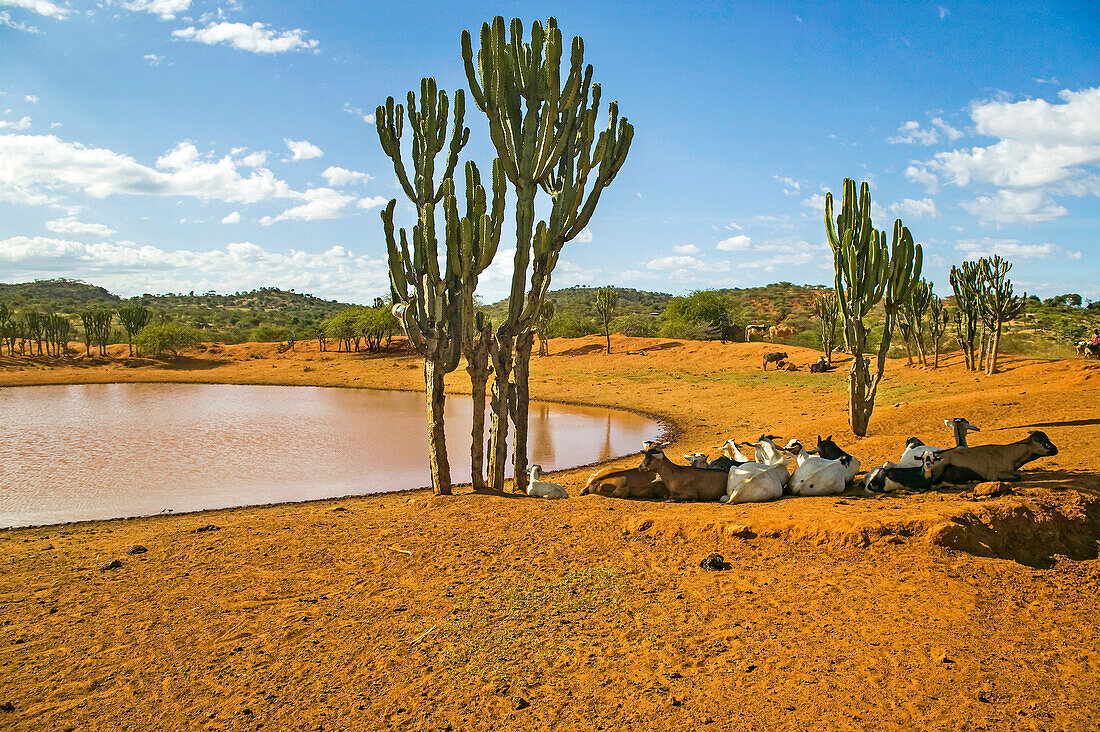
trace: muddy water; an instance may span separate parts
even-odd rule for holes
[[[423,395],[412,392],[303,387],[157,384],[110,384],[0,388],[0,527],[33,525],[313,499],[429,486]],[[530,455],[547,470],[575,466],[638,450],[642,440],[654,438],[661,430],[655,422],[623,411],[533,403],[531,410]],[[445,419],[454,481],[469,482],[469,430],[471,411],[467,396],[449,399]]]

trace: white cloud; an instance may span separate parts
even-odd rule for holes
[[[921,184],[925,186],[928,193],[933,194],[938,193],[940,184],[939,179],[931,172],[925,168],[914,165],[909,165],[905,171],[905,176],[909,179]]]
[[[573,241],[580,243],[589,243],[593,241],[593,233],[587,228],[585,228],[575,237]]]
[[[38,34],[42,32],[35,26],[12,20],[10,13],[4,11],[0,11],[0,26],[5,26],[16,30],[33,34]]]
[[[933,125],[940,129],[944,133],[948,140],[953,141],[958,139],[963,136],[963,132],[955,128],[945,121],[940,117],[935,117],[931,120]]]
[[[153,54],[147,54],[142,57],[150,66],[158,66],[165,60],[164,56]]]
[[[381,196],[376,196],[372,197],[364,197],[358,201],[357,206],[365,210],[385,205],[389,199]]]
[[[888,206],[888,210],[893,216],[904,219],[937,218],[941,215],[937,208],[935,203],[931,198],[915,199],[906,198]]]
[[[263,23],[257,22],[250,25],[238,22],[219,22],[200,29],[190,27],[173,31],[173,37],[211,45],[223,44],[244,51],[261,54],[272,54],[317,49],[318,41],[305,39],[306,30],[298,29],[282,32],[270,29]]]
[[[322,172],[322,176],[330,186],[342,186],[357,182],[367,182],[373,178],[365,173],[346,169],[341,167],[331,166]]]
[[[738,231],[743,230],[743,226],[742,226],[736,222],[731,222],[727,224],[724,227],[730,230],[736,230]]]
[[[240,159],[240,164],[246,167],[250,167],[254,168],[262,166],[267,162],[268,153],[265,151],[257,151],[249,154]]]
[[[15,121],[4,120],[0,120],[0,129],[19,130],[26,130],[31,126],[32,120],[29,116],[24,116],[20,119]]]
[[[725,239],[717,243],[716,248],[723,251],[742,251],[752,249],[752,244],[751,237],[744,235],[739,235]]]
[[[1053,104],[1041,99],[1012,102],[993,101],[974,104],[971,113],[977,133],[1001,139],[992,145],[938,153],[923,165],[936,170],[956,185],[967,186],[973,180],[991,183],[1000,187],[1029,188],[1043,186],[1082,176],[1086,167],[1100,164],[1100,87],[1077,91],[1064,90],[1058,94],[1063,103]]]
[[[1046,258],[1058,251],[1057,247],[1051,243],[1031,244],[1024,244],[1015,239],[997,239],[985,237],[981,239],[959,240],[955,248],[969,258],[975,258],[985,256],[999,255],[1008,259],[1021,259]]]
[[[648,262],[646,266],[650,269],[655,270],[675,270],[682,271],[689,268],[694,269],[699,269],[705,266],[704,262],[692,256],[684,255],[679,255],[675,256],[667,256],[653,259]]]
[[[221,219],[221,223],[226,224],[235,224],[240,222],[242,218],[240,212],[235,210]]]
[[[813,262],[821,256],[808,251],[801,251],[781,254],[768,258],[749,259],[739,262],[737,266],[743,269],[762,269],[766,272],[775,272],[779,268],[805,265]]]
[[[191,4],[191,0],[131,0],[120,4],[126,9],[137,12],[147,12],[158,16],[161,21],[173,20],[179,14],[188,10]]]
[[[888,138],[887,141],[890,144],[909,144],[930,145],[937,144],[939,137],[935,129],[931,129],[923,128],[919,122],[911,120],[906,122],[899,127],[897,136]]]
[[[783,192],[786,195],[795,195],[801,191],[802,183],[796,179],[775,175],[773,178],[784,185]]]
[[[54,3],[49,0],[0,0],[0,6],[14,7],[29,10],[43,16],[60,20],[65,18],[74,11]]]
[[[1042,190],[1018,191],[1003,189],[990,196],[980,196],[974,200],[961,202],[960,206],[969,213],[979,218],[983,223],[997,225],[1025,224],[1029,225],[1053,220],[1068,213],[1066,208],[1053,202]]]
[[[284,138],[284,142],[291,153],[291,157],[285,160],[290,161],[318,158],[322,157],[324,153],[320,148],[305,140],[299,141],[295,141],[288,138]]]
[[[272,251],[250,242],[229,243],[222,248],[207,250],[167,250],[126,241],[87,243],[57,238],[17,236],[0,241],[0,258],[6,276],[15,279],[54,276],[74,277],[95,282],[125,296],[151,292],[218,290],[228,292],[265,286],[291,288],[325,297],[362,302],[388,290],[385,260],[357,254],[335,245],[322,253],[311,253],[299,250]]]
[[[360,117],[362,121],[368,124],[375,124],[376,119],[374,113],[366,113],[360,108],[350,106],[346,101],[343,107],[344,111],[354,115]]]
[[[39,98],[35,95],[27,94],[24,99],[27,103],[34,104],[38,104]]]
[[[673,251],[678,254],[682,254],[691,255],[700,253],[701,250],[695,245],[691,244],[685,245],[673,245]]]
[[[943,21],[951,12],[945,7],[941,5],[935,5],[939,18]]]
[[[45,226],[48,230],[62,235],[75,236],[85,235],[99,237],[108,237],[114,234],[115,230],[101,224],[91,224],[78,221],[75,216],[71,216],[46,222]]]
[[[98,199],[114,195],[164,195],[193,197],[202,200],[218,200],[237,203],[249,203],[278,198],[305,198],[304,194],[296,192],[266,169],[258,169],[243,177],[231,155],[217,159],[210,155],[201,155],[192,142],[182,142],[156,161],[156,168],[142,165],[130,157],[104,148],[95,148],[61,140],[54,135],[0,135],[0,200],[41,205],[56,202],[58,192],[83,193]]]
[[[290,208],[273,218],[268,216],[263,217],[259,222],[264,225],[270,225],[277,222],[293,220],[308,221],[337,218],[351,202],[355,201],[356,197],[340,193],[330,188],[318,188],[305,191],[304,196],[307,202],[301,205]]]
[[[822,213],[824,212],[825,204],[825,196],[820,193],[816,193],[801,202],[801,205]]]

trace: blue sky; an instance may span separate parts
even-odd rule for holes
[[[372,110],[390,95],[400,98],[431,74],[449,91],[465,85],[458,36],[495,16],[522,13],[525,23],[555,15],[565,35],[581,35],[605,101],[615,99],[636,128],[630,155],[585,233],[566,247],[553,286],[612,284],[672,292],[786,282],[831,283],[831,256],[824,241],[823,196],[849,176],[871,182],[877,226],[888,229],[899,215],[926,250],[926,274],[943,294],[952,262],[996,252],[1014,261],[1017,287],[1045,296],[1073,291],[1100,300],[1100,12],[1093,2],[984,4],[947,2],[780,3],[466,3],[208,2],[204,0],[0,0],[0,282],[64,276],[101,284],[125,296],[144,292],[233,291],[271,285],[362,303],[387,291],[379,207],[396,196],[406,224],[412,219],[374,130]],[[473,133],[463,155],[487,169],[491,158],[485,118],[471,105],[466,120]],[[483,279],[482,297],[493,301],[505,293],[511,262],[504,240],[497,261]]]

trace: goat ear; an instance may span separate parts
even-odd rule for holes
[[[832,435],[830,434],[826,439],[826,441],[832,441]]]

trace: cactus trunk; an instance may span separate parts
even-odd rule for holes
[[[529,330],[516,337],[515,352],[516,352],[514,394],[515,392],[513,420],[515,431],[514,439],[513,488],[516,493],[526,493],[528,482],[528,459],[529,395],[529,367],[535,334]]]
[[[433,360],[425,359],[424,364],[428,426],[429,460],[431,470],[433,493],[437,495],[451,495],[450,471],[445,438],[444,423],[445,396],[443,379],[445,372],[444,368]]]

